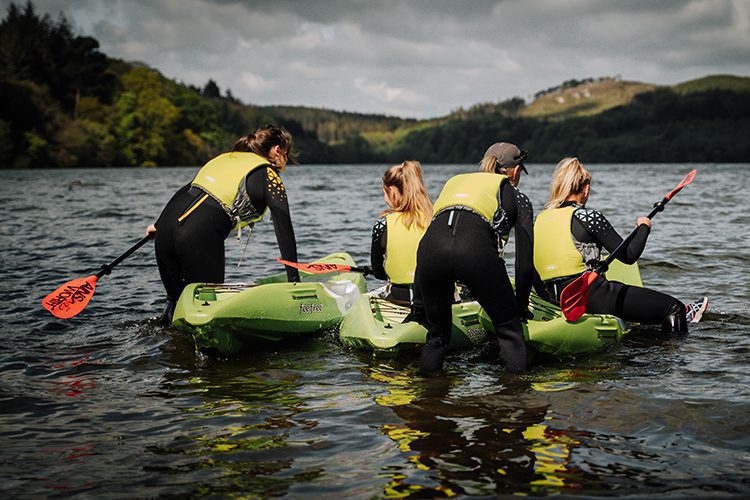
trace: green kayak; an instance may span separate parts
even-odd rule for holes
[[[206,283],[194,283],[187,286],[178,300],[173,318],[173,325],[180,330],[192,334],[199,350],[216,350],[223,355],[230,355],[262,343],[285,341],[337,327],[344,316],[366,289],[364,277],[359,273],[334,273],[323,275],[316,275],[300,272],[302,283],[289,283],[285,273],[259,279],[253,284],[231,283],[214,284]],[[355,266],[355,262],[348,253],[334,253],[315,262],[332,263]]]
[[[576,322],[567,322],[558,307],[532,294],[529,307],[534,316],[524,324],[524,332],[526,343],[532,355],[537,353],[554,358],[563,358],[583,355],[605,350],[618,344],[629,329],[621,319],[610,315],[586,314]],[[381,352],[396,352],[425,343],[426,329],[415,322],[401,323],[409,311],[408,307],[373,295],[363,294],[356,302],[341,324],[339,336],[344,345]],[[451,340],[451,347],[462,348],[483,345],[489,334],[495,335],[489,318],[476,301],[454,303],[452,312],[453,320]],[[636,263],[630,267],[615,260],[607,274],[608,279],[635,285],[642,286],[639,270]]]

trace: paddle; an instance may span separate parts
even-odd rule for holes
[[[593,271],[587,271],[564,288],[560,296],[560,303],[563,314],[568,321],[576,321],[585,313],[587,306],[590,286],[600,273],[606,272],[609,265],[633,239],[637,235],[638,227],[636,227],[611,253],[606,260],[599,262]],[[692,182],[696,174],[695,168],[683,178],[681,182],[660,201],[654,205],[654,209],[647,216],[650,220],[659,212],[663,211],[666,204],[683,188]]]
[[[148,235],[139,241],[124,253],[109,264],[103,266],[99,272],[87,277],[74,279],[61,286],[43,299],[42,304],[51,314],[62,319],[69,319],[80,313],[88,304],[94,293],[98,279],[111,273],[112,269],[150,240],[152,236]]]
[[[288,266],[313,274],[325,274],[333,272],[357,272],[362,273],[366,276],[372,274],[372,270],[367,267],[363,268],[340,264],[330,263],[312,263],[306,264],[293,262],[277,258],[276,260]]]

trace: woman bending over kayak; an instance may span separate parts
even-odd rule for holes
[[[483,156],[479,172],[456,175],[447,181],[434,205],[434,216],[418,247],[413,316],[421,322],[423,314],[428,331],[421,358],[420,373],[430,374],[440,370],[449,347],[452,325],[452,306],[456,281],[462,282],[487,313],[493,323],[496,334],[484,351],[497,359],[502,358],[508,372],[521,372],[526,369],[527,361],[521,318],[526,317],[533,272],[533,208],[527,197],[516,189],[522,171],[527,172],[523,163],[527,154],[512,143],[494,143]],[[515,294],[505,267],[502,251],[511,228],[515,228],[515,243],[516,291]]]
[[[221,154],[203,166],[192,181],[176,192],[167,204],[156,222],[147,229],[148,234],[155,234],[155,251],[161,279],[166,290],[168,303],[161,318],[162,324],[170,324],[176,302],[185,286],[194,282],[220,283],[224,281],[225,250],[224,241],[233,230],[237,230],[240,238],[242,228],[253,225],[270,209],[280,253],[283,259],[297,262],[296,244],[285,187],[279,176],[285,169],[292,144],[292,136],[284,128],[265,126],[238,140],[230,152]],[[288,281],[299,281],[298,270],[286,267]]]
[[[387,279],[386,297],[393,300],[411,301],[413,297],[413,287],[416,264],[416,257],[418,245],[432,217],[432,202],[424,185],[422,167],[418,161],[406,161],[401,164],[392,166],[387,169],[383,177],[383,185],[384,199],[388,207],[373,227],[371,250],[371,263],[373,274],[377,279]]]
[[[601,260],[602,247],[611,253],[623,240],[600,211],[585,207],[590,191],[591,175],[577,158],[565,158],[558,163],[553,176],[549,199],[543,211],[538,215],[534,228],[534,263],[542,284],[540,292],[553,302],[558,303],[562,289],[585,271],[590,270]],[[707,306],[707,299],[701,300],[696,309],[702,309],[695,319],[696,307],[687,311],[690,315],[686,318],[686,307],[677,299],[661,292],[608,280],[600,275],[591,285],[586,313],[612,314],[627,321],[645,324],[660,324],[663,332],[679,334],[687,333],[687,320],[698,320]],[[617,259],[626,264],[635,264],[643,251],[652,226],[652,220],[646,217],[638,217],[636,221],[637,231],[633,239]]]

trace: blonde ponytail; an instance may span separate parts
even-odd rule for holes
[[[515,165],[511,166],[506,166],[502,167],[498,165],[497,158],[491,155],[486,155],[481,159],[479,166],[479,171],[481,172],[502,174],[507,176],[511,173],[509,172],[516,167]]]
[[[382,216],[392,212],[402,213],[405,226],[410,229],[413,223],[419,228],[424,230],[428,226],[432,216],[432,201],[425,187],[421,165],[418,161],[408,160],[399,165],[394,165],[387,169],[383,177],[383,188],[395,187],[400,195],[396,206],[381,213]]]
[[[590,184],[591,179],[591,175],[576,157],[565,157],[556,166],[551,184],[549,198],[544,209],[557,208],[570,196],[580,193],[586,185]]]

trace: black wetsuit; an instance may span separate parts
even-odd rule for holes
[[[387,221],[385,217],[381,217],[373,227],[372,233],[371,252],[371,261],[372,275],[376,278],[382,280],[388,280],[389,278],[385,270],[385,264],[387,240]],[[389,283],[387,298],[392,300],[401,301],[411,301],[413,294],[413,286]]]
[[[627,321],[643,324],[660,324],[664,333],[685,333],[687,329],[684,304],[677,299],[661,292],[641,287],[626,285],[615,281],[611,281],[599,276],[591,286],[586,313],[613,314]],[[611,253],[623,240],[604,216],[596,210],[585,208],[573,202],[565,202],[560,207],[577,206],[571,221],[571,231],[574,243],[582,256],[589,269],[599,260],[602,247]],[[644,249],[651,228],[643,224],[638,227],[635,237],[620,254],[618,260],[631,265],[637,261]],[[536,287],[540,294],[555,302],[559,302],[560,291],[578,275],[547,280],[541,287]]]
[[[167,293],[168,301],[167,309],[173,308],[186,284],[196,282],[220,283],[224,281],[224,270],[225,264],[224,243],[233,225],[228,215],[215,199],[209,197],[181,222],[177,220],[206,193],[202,190],[189,184],[177,191],[167,204],[155,224],[157,231],[155,246],[157,262],[161,278]],[[267,207],[270,211],[282,259],[297,262],[296,243],[285,188],[278,175],[271,167],[254,169],[246,178],[246,187],[253,206],[260,215]],[[299,281],[299,275],[296,269],[287,267],[288,281]],[[165,314],[170,321],[172,311],[165,310]]]
[[[509,372],[520,372],[526,370],[527,360],[521,320],[527,310],[533,275],[533,208],[527,197],[508,182],[503,182],[499,190],[499,207],[493,220],[495,229],[478,214],[458,207],[441,212],[432,221],[420,243],[418,252],[413,313],[416,319],[426,322],[428,330],[426,344],[422,352],[421,371],[429,374],[440,369],[449,346],[452,322],[451,311],[455,283],[459,281],[467,287],[472,297],[476,299],[492,320],[497,336],[489,351],[501,356]],[[499,241],[505,241],[509,232],[515,226],[515,264],[516,294],[514,292],[507,273],[504,260],[499,254]]]

